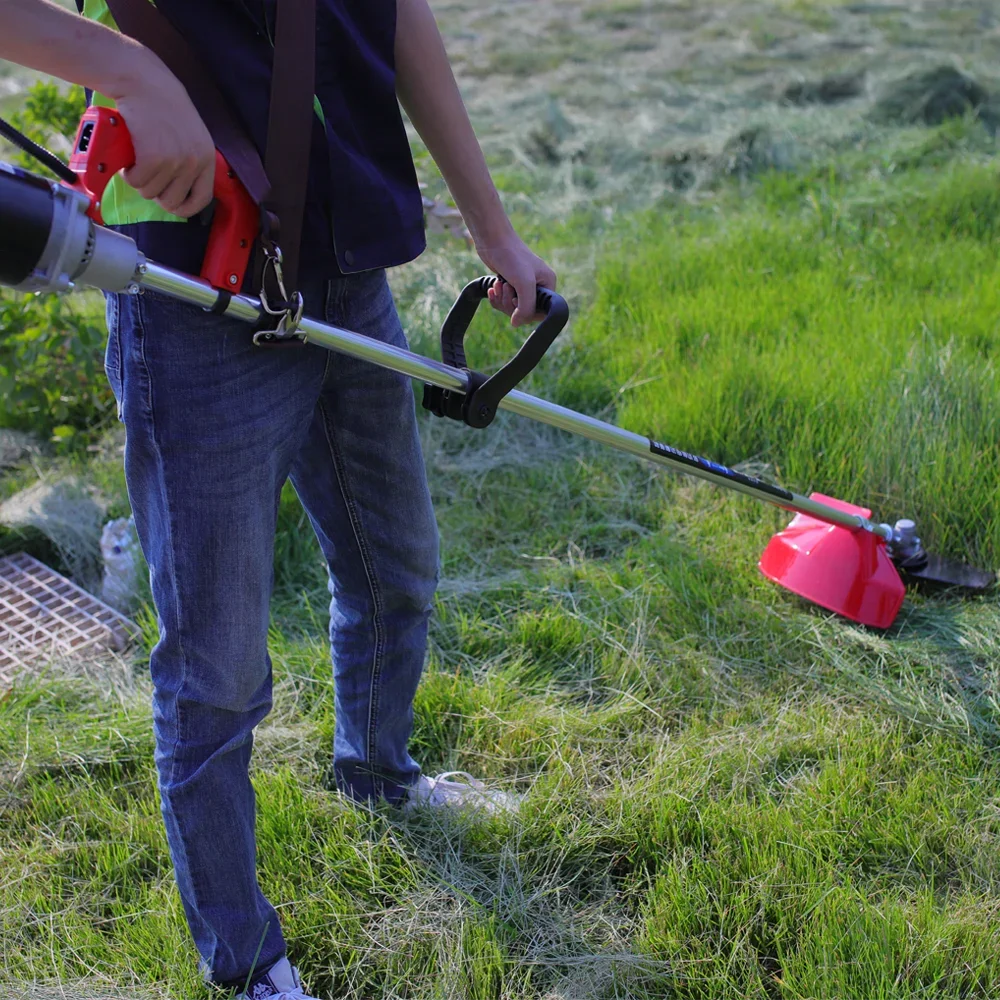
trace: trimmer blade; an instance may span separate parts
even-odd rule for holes
[[[968,591],[979,592],[987,590],[996,583],[996,573],[978,569],[961,562],[932,554],[927,554],[924,560],[903,560],[896,563],[905,581],[932,587],[957,587]],[[911,562],[916,564],[907,565]]]

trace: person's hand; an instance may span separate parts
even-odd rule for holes
[[[553,270],[527,247],[513,232],[507,239],[488,247],[477,247],[480,258],[490,269],[504,277],[494,282],[488,293],[489,301],[494,308],[510,316],[512,326],[540,321],[545,315],[535,311],[537,293],[535,287],[540,286],[556,291],[556,276]]]
[[[195,215],[207,206],[212,199],[215,163],[215,144],[182,84],[160,63],[150,74],[118,94],[111,94],[129,130],[135,153],[135,165],[123,172],[124,179],[144,197],[151,200],[170,213],[185,217]]]

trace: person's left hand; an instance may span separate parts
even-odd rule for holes
[[[477,247],[480,258],[488,267],[503,278],[495,281],[488,292],[489,301],[494,308],[509,315],[513,326],[540,321],[545,315],[535,311],[537,285],[556,291],[556,276],[554,271],[540,258],[528,249],[522,240],[512,233],[508,238],[498,244],[487,247]]]

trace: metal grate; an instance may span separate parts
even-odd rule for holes
[[[122,615],[31,556],[21,553],[0,559],[0,689],[10,685],[17,674],[33,667],[40,667],[57,658],[78,654],[84,651],[97,652],[101,649],[119,651],[127,646],[136,633],[136,626]]]

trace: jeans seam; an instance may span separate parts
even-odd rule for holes
[[[327,282],[324,303],[323,317],[325,321],[329,322],[329,318],[331,314],[334,295],[334,281],[328,278]]]
[[[115,378],[120,386],[122,373],[122,359],[120,329],[120,309],[117,292],[111,296],[111,310],[114,318],[109,326],[109,339],[113,338],[115,346],[115,365],[113,370],[105,364],[109,374]]]
[[[123,382],[122,375],[123,369],[122,352],[120,331],[121,325],[118,293],[110,293],[107,297],[107,311],[108,343],[105,349],[104,368],[105,374],[115,399],[116,413],[117,419],[121,422],[123,418]],[[112,367],[107,361],[107,356],[113,341],[114,347],[114,357],[115,363]]]
[[[358,514],[357,505],[347,485],[342,458],[336,444],[327,409],[321,402],[320,407],[323,416],[324,430],[333,460],[334,469],[341,495],[348,513],[355,539],[358,545],[374,608],[372,620],[375,637],[373,647],[371,679],[369,694],[369,712],[366,750],[369,765],[373,767],[376,756],[376,733],[378,717],[378,689],[380,681],[384,646],[383,610],[381,596],[369,549]]]
[[[154,450],[158,483],[163,499],[163,508],[166,513],[165,522],[167,539],[166,550],[169,555],[169,575],[174,606],[173,610],[177,625],[177,639],[181,662],[180,688],[184,687],[187,677],[188,658],[183,646],[183,634],[181,628],[180,599],[177,583],[175,557],[173,516],[167,498],[165,468],[158,438],[154,413],[152,379],[145,351],[146,341],[146,328],[141,299],[137,303],[137,327],[141,334],[139,356],[146,384],[146,400],[150,430],[150,441]],[[168,783],[173,783],[176,767],[176,751],[181,742],[180,735],[180,715],[177,696],[174,695],[175,732],[170,753],[171,765]]]

